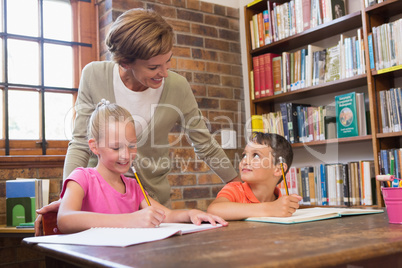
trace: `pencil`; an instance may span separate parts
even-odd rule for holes
[[[288,195],[289,195],[288,187],[287,184],[284,172],[283,165],[283,158],[281,157],[279,157],[280,164],[283,178],[284,183],[287,196]]]
[[[151,206],[150,202],[146,193],[141,183],[141,181],[140,181],[135,169],[133,165],[132,167],[131,167],[137,181],[137,182],[139,185],[146,201],[149,207],[150,206]]]

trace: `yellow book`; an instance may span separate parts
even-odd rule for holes
[[[251,123],[252,131],[264,132],[264,126],[263,119],[262,115],[252,115],[251,119]]]

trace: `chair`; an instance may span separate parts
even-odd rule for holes
[[[44,214],[43,213],[42,218],[43,234],[46,235],[62,234],[59,230],[57,226],[57,212],[48,212]]]

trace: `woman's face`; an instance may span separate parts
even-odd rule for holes
[[[168,54],[158,55],[147,60],[142,60],[138,59],[133,63],[127,66],[132,70],[133,76],[139,83],[147,88],[153,88],[155,89],[160,87],[164,78],[168,77],[168,71],[171,66],[171,61],[172,53],[171,50]]]

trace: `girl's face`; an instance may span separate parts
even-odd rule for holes
[[[98,156],[98,168],[107,173],[119,174],[119,175],[127,172],[131,166],[132,162],[135,158],[137,151],[137,142],[134,124],[131,122],[114,122],[109,125],[104,136],[100,138],[100,141],[96,142],[96,150],[94,151]]]
[[[251,142],[246,145],[244,150],[242,159],[239,164],[239,168],[241,175],[241,179],[246,182],[250,183],[255,182],[267,182],[271,180],[276,174],[278,170],[274,163],[274,159],[272,155],[272,149],[268,146]]]
[[[127,66],[132,69],[132,73],[135,79],[141,84],[147,88],[153,88],[155,89],[160,87],[164,78],[168,77],[168,71],[171,66],[171,62],[172,52],[169,53],[153,57],[148,60],[142,60],[138,59],[133,63]]]

